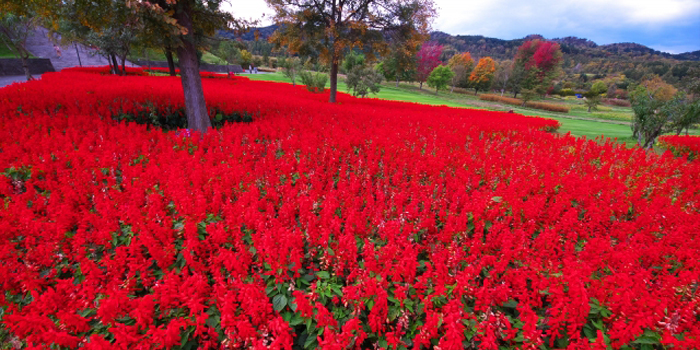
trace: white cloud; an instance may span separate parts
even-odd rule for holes
[[[434,0],[438,8],[438,17],[434,22],[433,28],[452,34],[477,35],[507,39],[521,38],[529,34],[541,34],[549,38],[556,37],[575,36],[587,38],[600,44],[629,41],[643,42],[645,37],[656,36],[663,36],[668,28],[680,28],[700,22],[700,0],[558,0],[498,0],[476,1],[454,0]],[[252,0],[242,1],[232,0],[224,7],[236,16],[251,19],[260,19],[259,26],[271,25],[273,11],[267,6],[264,0]],[[698,40],[688,39],[687,32],[682,43],[673,43],[677,45],[690,45],[697,46]],[[673,46],[676,50],[681,46]]]
[[[455,34],[480,34],[490,36],[501,36],[517,32],[522,36],[523,30],[530,30],[524,33],[530,33],[560,31],[564,37],[566,31],[595,31],[609,29],[628,29],[636,27],[642,30],[650,30],[666,25],[677,25],[700,18],[700,0],[666,0],[662,1],[636,0],[589,0],[585,1],[575,0],[548,1],[544,0],[526,1],[501,0],[476,2],[472,3],[458,0],[435,0],[440,8],[439,17],[435,25],[437,29]]]

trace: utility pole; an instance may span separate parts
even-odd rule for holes
[[[79,51],[77,45],[78,44],[74,42],[74,47],[77,55],[77,59],[78,57],[80,67],[82,67],[82,64]]]

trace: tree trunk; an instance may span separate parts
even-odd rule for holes
[[[82,67],[82,63],[79,51],[76,43],[74,43],[74,46],[79,63],[80,67]]]
[[[642,147],[642,138],[641,131],[639,131],[637,132],[637,136],[638,146],[641,147]]]
[[[397,72],[396,81],[396,88],[400,87],[399,86],[399,76]]]
[[[121,64],[123,75],[127,75],[125,63],[126,59],[126,56],[124,56],[120,58],[121,60]]]
[[[115,55],[113,54],[110,55],[112,62],[112,64],[114,68],[114,74],[121,75],[120,69]]]
[[[112,62],[109,55],[105,56],[105,57],[108,63],[110,70],[111,73],[114,73],[114,69],[112,63]]]
[[[27,79],[27,81],[29,81],[33,80],[33,77],[30,72],[29,65],[28,56],[23,54],[21,56],[20,54],[21,60],[21,61],[25,75]]]
[[[211,122],[208,113],[203,92],[201,77],[199,73],[199,62],[193,34],[193,25],[191,20],[192,12],[189,2],[179,2],[180,6],[174,16],[178,23],[187,29],[187,35],[181,36],[182,44],[177,49],[177,54],[179,62],[181,78],[185,100],[185,104],[187,117],[187,126],[189,130],[205,133],[211,126]]]
[[[337,84],[339,64],[339,54],[334,52],[331,63],[330,78],[330,94],[329,103],[336,103],[337,88]]]
[[[175,66],[171,48],[169,45],[165,47],[165,55],[168,63],[169,71],[170,76],[176,76]]]
[[[513,98],[517,98],[517,96],[518,92],[516,92],[518,91],[514,92]]]
[[[423,82],[421,82],[423,81],[419,82],[419,89],[422,90],[422,88]]]

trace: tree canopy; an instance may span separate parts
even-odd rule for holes
[[[330,102],[336,102],[338,68],[345,51],[353,49],[363,50],[370,61],[375,53],[384,53],[387,48],[385,31],[406,26],[408,32],[425,32],[430,25],[430,20],[434,12],[432,0],[265,0],[274,9],[276,21],[282,26],[271,39],[278,44],[287,46],[290,52],[302,54],[309,52],[318,52],[322,60],[330,65]],[[411,21],[405,20],[408,15]]]

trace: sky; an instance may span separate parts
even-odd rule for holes
[[[600,45],[623,42],[635,42],[663,52],[678,53],[700,50],[700,0],[557,0],[486,0],[476,1],[454,0],[433,0],[438,8],[438,15],[433,24],[433,29],[456,35],[480,35],[508,40],[522,38],[530,34],[539,34],[547,38],[574,36],[591,40]],[[271,13],[264,0],[252,0],[240,1],[232,0],[228,7],[235,16],[259,20],[261,26],[272,24]]]

